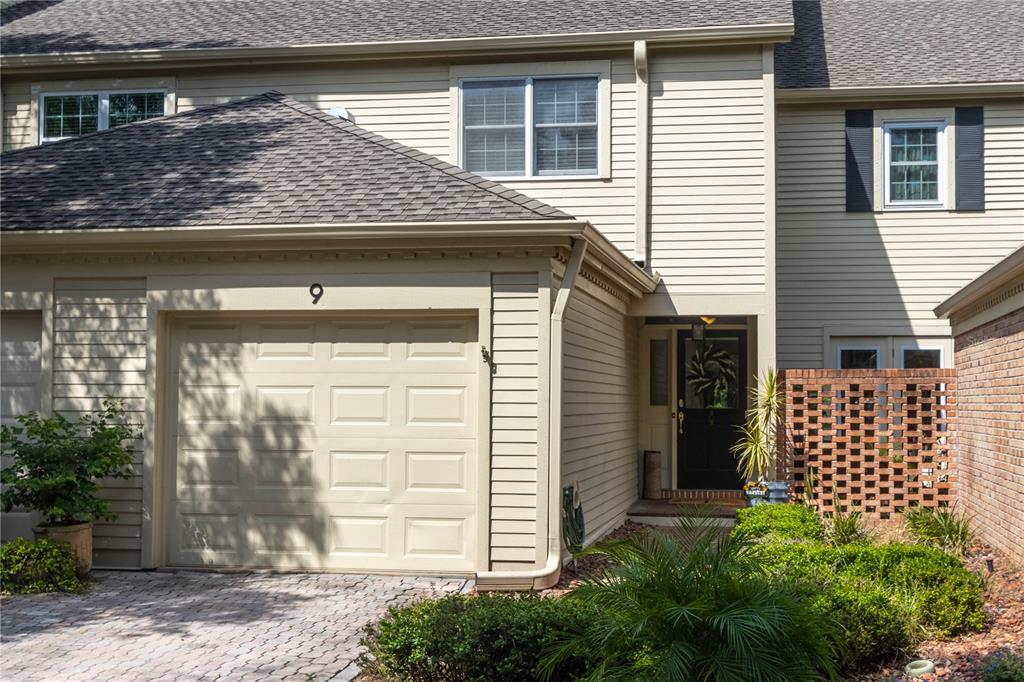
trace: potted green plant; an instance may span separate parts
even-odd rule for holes
[[[37,537],[45,537],[68,544],[77,558],[82,573],[89,572],[92,564],[92,524],[99,520],[115,520],[116,514],[110,512],[107,502],[99,498],[100,478],[127,478],[131,476],[132,453],[131,442],[141,437],[139,430],[125,422],[123,406],[119,401],[106,399],[98,413],[84,415],[73,421],[59,413],[46,417],[34,412],[19,417],[17,426],[3,426],[0,430],[0,452],[10,464],[0,472],[0,482],[4,487],[0,500],[6,513],[16,506],[39,512],[44,521],[34,529]]]
[[[786,501],[788,485],[783,481],[767,480],[774,475],[779,456],[778,437],[781,431],[784,412],[784,399],[777,372],[769,368],[750,390],[750,406],[746,414],[746,424],[739,427],[741,438],[730,448],[737,460],[737,470],[749,482],[743,487],[749,504],[755,504],[766,498],[771,502]]]

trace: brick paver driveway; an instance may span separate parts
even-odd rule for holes
[[[363,625],[384,613],[388,606],[462,589],[466,581],[454,579],[317,574],[250,574],[93,572],[98,579],[88,594],[4,597],[0,610],[2,633],[0,673],[4,681],[70,680],[143,682],[149,680],[350,680],[358,673],[354,662]]]

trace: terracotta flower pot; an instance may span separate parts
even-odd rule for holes
[[[33,528],[36,538],[47,538],[68,545],[78,562],[80,572],[83,576],[91,570],[93,545],[92,532],[93,525],[91,522],[65,526],[37,526]]]

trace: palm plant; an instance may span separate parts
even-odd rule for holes
[[[594,663],[585,679],[592,682],[619,680],[662,680],[669,681],[714,680],[718,682],[804,680],[835,679],[835,624],[814,612],[787,583],[772,580],[759,565],[756,548],[749,540],[725,533],[705,520],[682,517],[673,531],[658,531],[586,550],[609,560],[609,567],[602,575],[588,578],[565,598],[594,608],[594,616],[557,639],[544,653],[540,670],[545,679],[552,679],[560,663],[580,656]]]
[[[769,368],[750,390],[750,399],[751,405],[746,414],[746,424],[739,427],[741,438],[731,447],[731,451],[737,458],[737,471],[748,480],[758,480],[769,474],[774,468],[778,460],[779,452],[778,436],[781,431],[784,412],[784,398],[777,372]]]

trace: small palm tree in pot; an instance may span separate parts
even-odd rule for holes
[[[138,429],[125,421],[123,404],[107,398],[98,413],[84,415],[74,421],[58,413],[51,416],[42,416],[34,412],[18,417],[18,425],[4,425],[0,431],[0,452],[9,464],[0,473],[0,482],[4,487],[0,500],[6,513],[18,506],[40,513],[44,521],[34,529],[37,537],[46,537],[68,544],[78,560],[81,573],[88,573],[92,563],[92,526],[95,521],[116,519],[107,502],[99,498],[100,480],[106,478],[129,478],[132,474],[132,442],[142,437]]]
[[[749,504],[758,504],[767,498],[777,502],[779,498],[785,499],[786,483],[767,479],[774,475],[779,456],[779,440],[784,414],[784,398],[777,371],[768,369],[750,390],[750,406],[746,414],[746,423],[739,427],[741,438],[732,446],[731,451],[737,459],[737,470],[747,481],[744,488]]]

